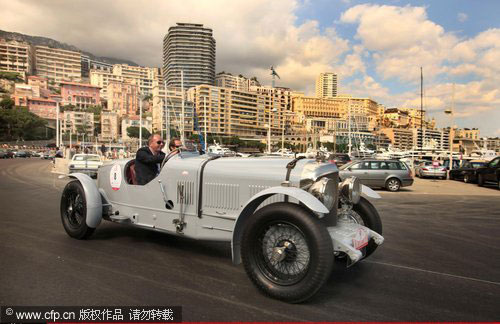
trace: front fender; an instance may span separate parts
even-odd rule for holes
[[[102,204],[101,195],[94,180],[86,174],[80,173],[72,173],[68,175],[68,177],[76,179],[80,182],[83,188],[85,193],[86,203],[86,223],[88,227],[92,228],[96,228],[100,223],[102,219]]]
[[[326,214],[330,212],[318,199],[306,191],[295,187],[286,187],[278,186],[276,187],[272,187],[259,192],[248,201],[242,210],[236,221],[233,231],[232,241],[231,242],[233,263],[237,264],[241,263],[240,244],[245,222],[265,200],[274,195],[281,194],[288,196],[297,200],[312,211],[322,214]],[[319,217],[323,217],[321,214]]]

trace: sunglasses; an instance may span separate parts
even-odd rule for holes
[[[166,142],[162,141],[157,141],[156,143],[159,145],[162,145]]]

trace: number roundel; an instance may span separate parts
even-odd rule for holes
[[[111,169],[110,174],[110,183],[112,190],[116,190],[114,191],[120,190],[120,188],[122,180],[122,175],[121,168],[119,164],[115,164]]]

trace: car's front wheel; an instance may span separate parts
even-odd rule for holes
[[[262,208],[248,220],[243,233],[241,251],[242,259],[246,273],[257,288],[266,294],[274,298],[293,303],[301,302],[309,298],[317,292],[328,278],[331,272],[333,261],[333,246],[331,238],[326,228],[315,215],[302,206],[289,203],[275,203]]]
[[[465,176],[464,174],[464,183],[470,183],[471,181],[470,175],[466,174]]]
[[[85,239],[91,236],[95,229],[87,226],[86,221],[87,204],[84,190],[81,184],[78,180],[70,181],[65,187],[61,199],[60,209],[63,226],[69,236],[78,239]]]

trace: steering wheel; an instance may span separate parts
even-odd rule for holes
[[[180,153],[180,150],[181,149],[177,148],[173,150],[166,155],[165,156],[161,164],[160,169],[161,170],[168,160],[179,153]]]

